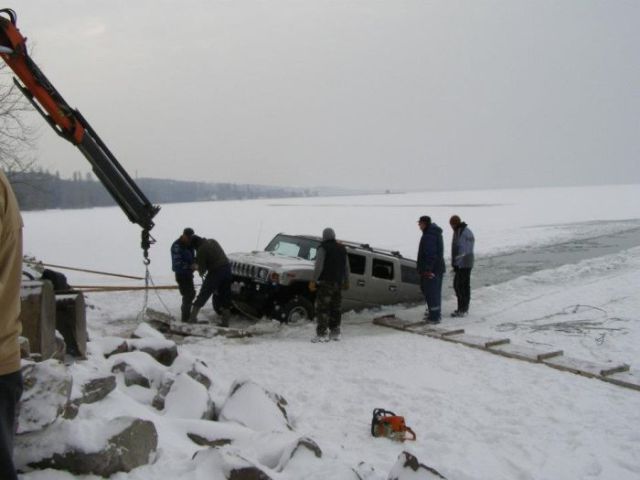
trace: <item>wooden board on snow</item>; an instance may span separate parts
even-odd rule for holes
[[[588,377],[605,377],[614,373],[629,371],[629,365],[623,364],[597,364],[593,362],[562,356],[558,356],[547,359],[544,359],[542,362],[551,367],[561,370],[567,371]]]
[[[443,336],[442,339],[447,341],[464,344],[464,345],[476,348],[487,349],[490,347],[509,343],[510,339],[497,339],[462,333],[463,334],[455,334]]]
[[[640,391],[640,377],[635,375],[630,372],[624,372],[620,373],[616,373],[601,377],[600,378],[605,381],[614,384],[628,388],[634,389]]]
[[[542,351],[529,347],[507,343],[509,344],[496,345],[488,347],[491,352],[507,357],[537,363],[541,362],[542,360],[558,356],[563,355],[563,350],[547,351]]]

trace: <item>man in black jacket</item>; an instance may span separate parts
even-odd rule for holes
[[[313,279],[309,285],[309,290],[313,292],[317,290],[315,307],[317,322],[316,337],[312,338],[313,343],[340,339],[341,313],[341,304],[342,290],[348,288],[349,268],[347,253],[345,247],[336,241],[334,229],[325,228],[323,232],[323,240],[317,251]],[[329,327],[329,336],[325,333]]]
[[[442,230],[439,226],[432,222],[430,216],[420,216],[418,224],[422,232],[422,236],[419,245],[417,264],[417,270],[421,280],[421,288],[424,295],[427,306],[427,310],[423,319],[428,323],[436,324],[441,322],[441,299],[442,283],[445,270],[444,254]]]
[[[216,240],[203,238],[193,235],[192,244],[196,251],[196,260],[198,271],[204,278],[200,291],[193,304],[190,316],[190,322],[197,322],[197,316],[200,310],[214,293],[216,294],[216,307],[220,307],[222,319],[219,325],[225,327],[229,326],[231,299],[231,290],[232,276],[230,263],[223,249]]]

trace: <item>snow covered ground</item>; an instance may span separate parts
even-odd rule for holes
[[[264,322],[270,334],[243,339],[187,339],[180,349],[206,361],[214,373],[213,399],[221,405],[235,379],[248,378],[288,399],[291,420],[297,433],[315,438],[328,460],[320,468],[311,462],[306,473],[271,473],[275,479],[340,479],[345,466],[370,470],[369,480],[385,479],[401,450],[406,449],[450,479],[630,479],[640,478],[640,392],[425,337],[371,325],[373,316],[393,312],[404,318],[421,318],[423,307],[404,309],[386,307],[381,310],[345,314],[343,341],[311,345],[312,325],[278,327]],[[363,241],[414,257],[419,237],[416,219],[426,213],[445,229],[447,252],[450,239],[449,216],[455,213],[467,221],[477,237],[477,253],[484,256],[638,229],[640,217],[640,185],[454,192],[165,205],[156,220],[151,270],[155,284],[172,284],[168,249],[183,227],[192,226],[198,234],[217,238],[228,252],[262,248],[276,232],[318,233],[326,226],[333,226],[340,238]],[[624,362],[640,372],[640,248],[633,248],[473,290],[471,316],[460,320],[445,318],[444,325],[463,326],[469,333],[510,337],[515,344],[555,346],[573,357],[605,363],[609,361]],[[117,207],[90,210],[25,212],[25,251],[48,263],[142,275],[138,228],[129,224]],[[142,479],[204,479],[207,475],[190,461],[198,447],[185,439],[179,422],[144,408],[121,394],[109,396],[107,409],[91,409],[91,416],[133,415],[153,420],[160,429],[160,450],[155,463],[113,478]],[[127,334],[135,329],[144,298],[140,292],[88,295],[91,338]],[[404,415],[419,439],[403,445],[369,436],[370,413],[378,406]],[[151,307],[178,313],[178,292],[166,291],[149,297]],[[66,272],[71,285],[130,284],[134,282]],[[23,475],[28,479],[69,479],[72,475],[49,471]],[[446,289],[445,313],[454,310],[450,288]]]

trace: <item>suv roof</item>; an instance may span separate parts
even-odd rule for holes
[[[370,252],[402,259],[406,259],[399,251],[376,248],[370,246],[370,244],[351,241],[340,239],[336,239],[341,243],[346,246],[354,249],[358,249],[365,250]],[[302,235],[290,234],[281,232],[277,235],[286,235],[291,237],[295,237],[313,240],[322,241],[322,238],[316,235]]]

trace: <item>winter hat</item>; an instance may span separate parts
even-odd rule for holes
[[[183,230],[183,235],[185,235],[187,237],[192,237],[194,234],[195,233],[193,229],[189,227],[188,227]]]
[[[191,238],[191,245],[192,247],[197,249],[202,243],[202,238],[194,234]]]
[[[335,240],[336,236],[334,230],[328,227],[323,230],[322,237],[324,241],[329,240]]]
[[[428,225],[432,224],[431,219],[429,216],[424,215],[420,217],[418,221],[419,223],[422,222]]]

